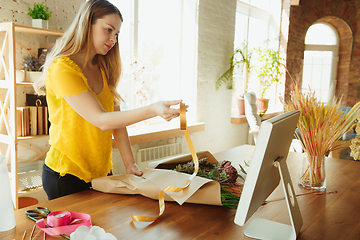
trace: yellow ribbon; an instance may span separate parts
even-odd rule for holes
[[[180,129],[184,131],[185,137],[193,159],[195,168],[193,173],[186,182],[184,187],[178,187],[168,186],[159,192],[159,197],[158,195],[159,203],[159,214],[157,217],[141,216],[133,216],[131,212],[131,214],[132,220],[138,222],[153,222],[157,219],[164,213],[165,209],[164,192],[179,192],[183,190],[188,187],[197,174],[199,169],[199,163],[197,155],[191,140],[186,121],[186,107],[184,103],[180,103]]]

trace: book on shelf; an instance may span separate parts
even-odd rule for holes
[[[33,136],[37,135],[37,126],[38,122],[37,115],[37,108],[36,106],[32,106],[30,107],[29,108],[29,127],[30,135]]]
[[[17,119],[18,129],[17,136],[34,136],[39,135],[48,134],[48,111],[47,107],[39,106],[27,106],[23,107],[18,107],[17,110],[17,115],[18,121]]]
[[[29,124],[30,118],[29,120],[30,113],[28,112],[30,112],[28,107],[24,107],[26,108],[23,108],[23,120],[22,120],[24,128],[24,131],[22,136],[29,136],[30,134],[30,129]]]
[[[42,108],[44,107],[38,107],[37,116],[37,125],[38,135],[42,135],[44,134],[43,129],[44,122],[43,121],[43,110]]]
[[[47,107],[37,107],[38,111],[38,135],[43,135],[43,134],[47,135],[48,133],[48,111]]]
[[[22,136],[22,117],[23,113],[22,109],[17,108],[16,113],[16,123],[17,129],[16,136],[18,137]]]

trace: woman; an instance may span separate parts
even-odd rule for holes
[[[42,177],[44,190],[48,196],[49,200],[91,188],[91,179],[108,175],[112,168],[112,134],[120,152],[128,174],[143,175],[135,163],[131,149],[126,126],[158,115],[168,121],[179,116],[179,109],[172,109],[171,105],[178,105],[181,100],[159,102],[133,110],[121,112],[118,104],[121,98],[116,89],[121,72],[121,64],[118,43],[118,36],[123,19],[119,10],[106,0],[89,0],[83,4],[71,25],[61,38],[57,40],[53,50],[47,55],[42,77],[34,84],[36,91],[40,94],[46,94],[51,125],[49,133],[51,147],[46,157]]]

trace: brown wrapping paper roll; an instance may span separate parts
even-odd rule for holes
[[[221,205],[220,186],[218,182],[196,176],[199,169],[198,155],[202,158],[207,157],[209,163],[217,163],[216,159],[208,152],[201,152],[201,155],[197,154],[192,143],[186,122],[186,107],[184,103],[180,103],[180,129],[184,131],[187,143],[191,153],[180,157],[171,158],[166,160],[161,163],[156,163],[157,167],[163,167],[170,164],[187,162],[193,159],[195,169],[193,174],[191,175],[170,170],[160,169],[144,169],[142,178],[132,175],[128,175],[111,176],[94,179],[92,182],[93,189],[104,192],[118,193],[123,194],[140,194],[150,198],[159,200],[159,215],[155,217],[143,216],[135,216],[131,215],[133,221],[149,222],[153,222],[163,214],[165,210],[165,201],[177,201],[180,205],[186,202],[215,205]]]
[[[160,161],[151,163],[151,166],[157,168],[149,168],[144,170],[143,178],[128,174],[114,176],[110,176],[94,179],[92,182],[93,189],[103,192],[121,194],[139,194],[154,199],[158,199],[158,193],[165,187],[169,185],[174,186],[183,186],[185,182],[189,179],[189,174],[182,173],[171,170],[162,169],[181,163],[189,162],[192,158],[191,154],[183,154],[185,155],[175,157]],[[165,201],[175,201],[180,205],[185,202],[189,203],[193,203],[213,205],[217,205],[221,206],[220,184],[216,181],[211,180],[200,177],[195,177],[187,188],[180,193],[172,194],[169,192],[165,192],[164,197]],[[201,151],[196,153],[200,159],[206,157],[208,158],[208,163],[214,164],[218,162],[209,151]]]

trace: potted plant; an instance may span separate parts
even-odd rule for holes
[[[25,81],[28,82],[33,82],[40,77],[42,73],[41,70],[42,65],[41,64],[38,58],[30,54],[26,56],[25,56],[22,63],[25,69]]]
[[[258,47],[257,51],[259,55],[258,59],[260,64],[256,70],[256,72],[258,75],[259,82],[259,86],[257,104],[259,114],[263,114],[267,111],[269,99],[266,99],[265,96],[268,90],[272,84],[279,81],[283,73],[280,71],[280,67],[282,59],[280,56],[279,50],[275,50],[268,48]]]
[[[243,96],[247,91],[249,79],[250,75],[251,67],[250,63],[253,51],[248,49],[248,42],[244,41],[242,44],[241,48],[236,48],[230,60],[230,65],[228,69],[216,80],[215,85],[217,91],[224,83],[228,89],[233,89],[239,87],[239,83],[234,85],[234,73],[237,69],[241,69],[243,74],[244,84],[244,92],[242,93],[237,92],[238,100],[239,115],[245,115],[244,106],[244,100]]]
[[[35,1],[34,6],[31,10],[30,6],[28,9],[28,15],[32,17],[32,26],[35,27],[48,29],[48,20],[51,16],[52,12],[48,10],[50,9],[49,8],[44,6],[44,2],[40,3],[36,3]]]

